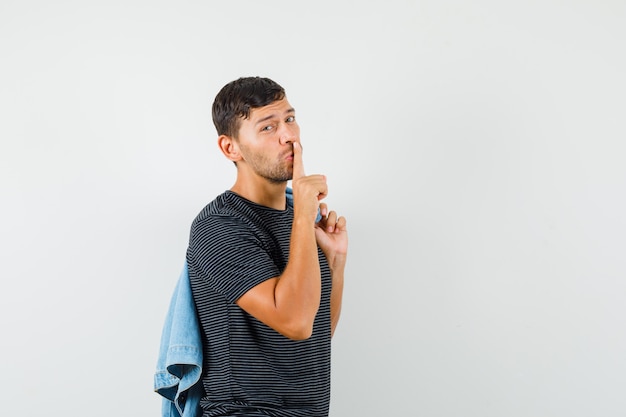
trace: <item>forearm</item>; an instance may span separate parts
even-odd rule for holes
[[[345,228],[345,218],[341,217],[335,221],[336,213],[332,212],[328,215],[328,219],[324,219],[316,230],[316,236],[318,244],[324,253],[331,273],[332,285],[330,301],[331,317],[331,335],[334,334],[341,313],[344,279],[344,272],[347,259],[347,231]]]
[[[290,254],[286,268],[277,281],[275,289],[275,307],[287,324],[290,332],[306,337],[312,332],[313,323],[320,305],[321,293],[321,277],[315,233],[311,223],[305,219],[294,218],[290,246]]]
[[[332,278],[332,286],[330,303],[331,315],[331,336],[333,335],[339,321],[340,316],[341,312],[343,292],[344,282],[344,275],[343,270],[331,272]]]

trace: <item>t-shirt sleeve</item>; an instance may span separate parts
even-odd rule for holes
[[[270,278],[278,276],[280,272],[260,238],[247,226],[239,219],[227,216],[213,215],[194,225],[191,232],[188,253],[188,262],[206,285],[214,291],[221,294],[230,302],[234,302],[253,287]]]

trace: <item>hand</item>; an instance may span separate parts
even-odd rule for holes
[[[302,148],[299,142],[293,142],[293,166],[292,185],[294,201],[294,216],[302,215],[311,219],[311,225],[315,222],[320,201],[326,197],[328,191],[326,181],[325,175],[306,175],[304,170],[302,158]]]
[[[348,236],[345,217],[339,217],[335,211],[328,212],[327,204],[323,203],[320,206],[320,212],[323,218],[316,224],[315,233],[317,243],[324,253],[331,269],[342,268],[345,264],[348,246]]]

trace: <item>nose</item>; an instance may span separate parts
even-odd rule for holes
[[[290,144],[298,140],[298,128],[292,125],[283,124],[280,129],[279,134],[279,139],[281,144]]]

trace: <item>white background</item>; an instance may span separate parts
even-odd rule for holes
[[[161,398],[151,390],[163,318],[183,261],[191,220],[208,201],[233,184],[236,169],[218,152],[209,107],[222,85],[242,75],[270,76],[284,86],[300,120],[307,172],[327,174],[330,187],[329,204],[348,218],[351,243],[342,318],[334,340],[331,416],[525,417],[626,416],[626,126],[626,4],[622,1],[316,1],[1,1],[0,6],[0,236],[1,414],[8,416],[157,416]]]

